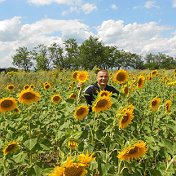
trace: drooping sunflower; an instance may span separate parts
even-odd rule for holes
[[[87,81],[89,77],[89,75],[87,71],[79,71],[76,77],[76,78],[78,81],[79,82],[83,83]]]
[[[74,116],[77,120],[82,120],[88,115],[89,111],[89,109],[87,105],[82,105],[80,106],[75,109]]]
[[[128,110],[126,110],[123,114],[119,121],[119,128],[123,129],[127,127],[128,125],[132,123],[132,120],[134,116],[132,111]]]
[[[58,94],[54,95],[51,97],[52,104],[53,103],[58,103],[56,104],[60,103],[61,99],[61,96]]]
[[[73,150],[77,149],[78,145],[78,144],[75,139],[70,139],[68,142],[68,147]]]
[[[150,106],[153,111],[159,110],[158,109],[159,105],[161,100],[159,100],[161,99],[156,97],[152,99],[150,103]]]
[[[76,98],[76,94],[75,93],[72,93],[69,95],[69,99],[75,99]]]
[[[92,111],[97,112],[99,112],[107,110],[111,107],[112,103],[110,97],[106,96],[102,96],[104,97],[98,97],[94,102],[92,106]]]
[[[117,156],[120,160],[128,160],[137,159],[144,156],[146,153],[148,149],[147,150],[146,143],[143,141],[139,141],[133,145],[126,148],[120,152],[119,153]]]
[[[141,75],[138,77],[137,86],[139,89],[143,88],[145,80],[145,77]]]
[[[30,89],[25,89],[27,90],[22,90],[20,94],[19,92],[18,99],[18,100],[20,103],[27,104],[28,104],[28,105],[34,102],[35,102],[39,101],[41,97],[40,93],[34,91]]]
[[[114,82],[115,82],[119,84],[123,84],[128,80],[128,76],[129,76],[127,71],[122,69],[118,70],[114,75],[113,78]]]
[[[18,148],[19,148],[19,144],[15,141],[12,141],[10,142],[5,146],[3,150],[3,154],[6,155],[10,153],[15,153]]]
[[[172,101],[171,100],[167,100],[165,103],[165,110],[166,112],[170,112],[171,111],[171,107]]]
[[[6,86],[6,89],[12,91],[10,90],[14,90],[15,86],[12,84],[10,84]]]
[[[8,98],[4,98],[0,99],[0,112],[5,112],[13,110],[17,107],[17,100],[16,102],[15,98],[7,97]]]
[[[106,90],[102,90],[99,92],[99,96],[103,97],[104,96],[109,96],[109,98],[112,94],[113,93]]]

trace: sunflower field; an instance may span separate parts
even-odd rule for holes
[[[90,71],[82,70],[77,71],[65,70],[42,71],[34,72],[10,72],[0,74],[0,175],[5,176],[172,176],[176,175],[176,70],[145,70],[141,71],[133,70],[129,71],[125,70],[109,70],[109,84],[114,86],[120,93],[115,97],[108,91],[100,91],[92,105],[92,112],[89,112],[89,108],[84,97],[84,90],[87,86],[96,81],[96,69]]]

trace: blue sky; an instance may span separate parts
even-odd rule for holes
[[[174,19],[176,16],[176,0],[96,0],[0,0],[0,67],[6,67],[13,66],[11,58],[19,47],[25,46],[31,49],[39,44],[44,44],[48,47],[51,43],[56,42],[62,45],[63,41],[70,38],[75,38],[79,44],[91,35],[97,37],[106,45],[112,45],[124,50],[142,55],[149,53],[163,53],[171,56],[176,57],[176,20]]]

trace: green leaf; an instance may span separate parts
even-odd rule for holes
[[[37,143],[37,138],[34,138],[30,139],[24,142],[24,145],[27,149],[32,150]]]

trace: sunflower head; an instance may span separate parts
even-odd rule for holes
[[[72,77],[75,81],[77,78],[77,74],[78,76],[79,71],[75,71],[74,73],[73,71]]]
[[[87,105],[82,105],[78,107],[75,109],[74,115],[75,119],[79,120],[83,120],[88,114],[89,113],[89,109]]]
[[[76,98],[76,94],[75,93],[72,93],[69,95],[69,99],[75,99]]]
[[[73,150],[77,149],[78,145],[77,141],[74,139],[70,139],[68,142],[68,147]]]
[[[44,90],[48,90],[51,86],[51,84],[46,82],[43,84],[43,86]]]
[[[166,112],[170,112],[171,111],[171,107],[172,101],[171,100],[167,100],[165,103],[165,110]]]
[[[127,111],[123,112],[122,116],[119,121],[119,128],[123,129],[127,127],[128,125],[132,123],[132,120],[134,116],[133,117],[133,112],[129,110],[125,110]]]
[[[17,108],[17,102],[14,98],[8,97],[9,98],[4,98],[0,99],[0,112],[5,112],[13,110],[16,108]]]
[[[105,96],[109,96],[109,98],[112,94],[113,93],[106,90],[101,90],[99,93],[100,98],[101,97]]]
[[[12,84],[10,84],[6,86],[6,89],[12,91],[10,90],[14,90],[15,86]]]
[[[10,153],[15,153],[18,148],[19,148],[19,144],[15,141],[12,141],[10,142],[4,147],[3,152],[4,155],[8,155]]]
[[[29,89],[30,87],[30,85],[26,85],[22,88],[25,89]]]
[[[22,90],[20,94],[19,92],[18,99],[18,100],[20,103],[27,104],[28,104],[28,105],[34,102],[36,102],[40,100],[41,96],[39,93],[34,91],[30,89],[25,89],[27,90]]]
[[[159,99],[161,98],[156,98],[158,97],[154,98],[153,98],[150,103],[150,106],[153,111],[154,111],[158,110],[159,104],[161,100]]]
[[[138,77],[137,87],[140,89],[143,88],[145,79],[145,77],[141,75]]]
[[[58,94],[54,95],[51,97],[52,104],[53,103],[60,103],[61,99],[61,96]]]
[[[111,107],[112,103],[110,97],[106,96],[102,96],[101,98],[101,96],[97,98],[94,102],[92,106],[92,111],[97,112],[99,112],[107,110]]]
[[[115,73],[113,78],[114,82],[118,83],[119,84],[124,84],[128,79],[128,72],[125,70],[121,69],[119,70]]]
[[[77,78],[78,82],[84,83],[85,82],[88,80],[89,76],[87,71],[79,71],[76,78]]]

